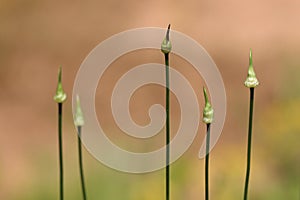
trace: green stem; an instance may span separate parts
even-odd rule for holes
[[[58,103],[58,132],[59,150],[59,161],[60,179],[60,200],[62,200],[64,199],[63,180],[63,158],[62,135],[62,103]]]
[[[250,173],[251,155],[251,149],[252,133],[252,129],[253,113],[254,95],[254,88],[250,88],[250,102],[249,115],[249,119],[248,136],[248,140],[247,157],[247,167],[245,183],[244,194],[244,200],[247,200],[248,193],[249,181]]]
[[[205,200],[208,200],[209,198],[209,157],[210,141],[210,124],[211,123],[207,124],[207,128],[206,143],[206,149],[205,166]]]
[[[170,116],[169,103],[170,105],[169,98],[169,93],[170,95],[169,88],[169,53],[165,54],[165,61],[166,79],[166,200],[169,200],[170,198],[170,145],[169,147],[170,139]]]
[[[80,172],[81,184],[83,196],[83,199],[85,200],[87,199],[86,194],[85,184],[84,179],[83,164],[82,159],[82,148],[81,141],[80,136],[81,138],[81,133],[82,127],[80,126],[77,127],[78,131],[78,151]]]

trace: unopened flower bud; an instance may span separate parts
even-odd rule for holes
[[[259,85],[259,82],[257,78],[256,77],[253,66],[252,55],[252,50],[250,49],[249,63],[248,74],[246,81],[244,83],[245,86],[249,88],[254,88]]]
[[[60,66],[58,76],[58,82],[55,96],[54,97],[54,101],[56,101],[58,103],[62,103],[66,100],[67,96],[65,92],[63,91],[62,82],[62,69]]]
[[[205,88],[203,86],[203,90],[205,99],[205,106],[203,112],[203,122],[207,124],[208,124],[212,123],[213,119],[214,112],[212,107],[209,101],[207,93]]]
[[[161,45],[161,51],[165,54],[167,54],[171,52],[172,47],[171,43],[169,39],[170,25],[170,23],[167,30],[166,36],[163,41]]]
[[[78,94],[76,97],[76,108],[74,122],[75,126],[83,126],[85,122],[84,123],[84,119],[80,103],[80,100]]]

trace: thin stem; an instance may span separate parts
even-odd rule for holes
[[[170,139],[170,114],[169,103],[170,105],[169,98],[169,58],[169,53],[165,54],[165,61],[166,79],[166,200],[169,200],[170,198],[170,145],[169,147]]]
[[[248,192],[249,182],[250,172],[251,156],[251,152],[252,134],[252,129],[253,113],[254,95],[254,88],[250,88],[250,102],[249,115],[249,119],[248,136],[248,140],[247,157],[247,167],[246,176],[244,192],[244,200],[247,200]]]
[[[63,180],[63,158],[62,135],[62,103],[58,103],[58,132],[59,150],[59,161],[60,179],[60,200],[62,200],[64,199]]]
[[[85,184],[84,179],[83,164],[82,159],[82,148],[81,141],[80,136],[81,138],[81,133],[82,127],[80,126],[77,127],[78,131],[78,148],[79,162],[80,176],[81,180],[81,184],[83,196],[83,199],[85,200],[87,199],[86,194]]]
[[[209,157],[210,141],[210,124],[211,123],[207,124],[207,128],[206,141],[206,149],[205,166],[205,200],[208,200],[209,198]]]

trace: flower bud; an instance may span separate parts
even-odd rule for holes
[[[213,119],[214,112],[212,107],[209,101],[206,90],[203,86],[203,90],[205,99],[205,106],[203,112],[203,122],[207,124],[208,124],[212,123]]]
[[[246,81],[244,83],[245,86],[249,88],[254,88],[259,85],[259,82],[257,78],[256,77],[253,66],[252,55],[252,51],[250,48],[249,64],[248,75]]]
[[[172,47],[171,43],[169,39],[170,25],[170,23],[167,30],[166,36],[163,41],[161,45],[161,51],[165,54],[167,54],[171,52]]]
[[[83,126],[84,124],[84,119],[80,103],[80,100],[78,94],[76,97],[76,108],[74,122],[75,126]]]
[[[54,101],[56,101],[58,103],[62,103],[66,100],[67,96],[65,92],[63,90],[61,78],[62,76],[62,69],[60,66],[58,76],[58,82],[55,96],[54,97]]]

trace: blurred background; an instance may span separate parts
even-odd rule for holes
[[[63,66],[63,82],[64,88],[69,97],[64,106],[64,136],[65,199],[81,199],[81,194],[78,170],[77,144],[76,131],[72,121],[71,98],[74,79],[82,61],[95,46],[112,35],[128,29],[151,26],[164,28],[170,22],[173,29],[179,31],[193,38],[205,48],[218,66],[223,78],[227,94],[227,116],[223,132],[216,146],[211,153],[211,171],[210,189],[212,199],[242,199],[243,193],[246,161],[249,91],[243,84],[247,73],[249,49],[252,47],[255,71],[261,84],[255,91],[255,108],[253,138],[252,164],[249,199],[264,200],[268,199],[277,200],[285,199],[298,200],[300,191],[300,153],[299,149],[300,131],[299,115],[300,111],[300,25],[300,0],[236,1],[200,1],[196,0],[138,1],[129,0],[123,1],[78,1],[0,0],[0,125],[1,129],[0,162],[0,200],[58,199],[58,188],[57,104],[52,100],[56,89],[58,67]],[[109,168],[100,163],[84,150],[84,161],[88,199],[157,200],[164,199],[164,170],[141,175],[122,173]],[[109,97],[114,84],[122,74],[135,65],[150,62],[164,63],[163,56],[158,50],[146,50],[128,53],[115,62],[100,81],[97,93],[97,115],[113,141],[128,148],[132,147],[131,142],[139,142],[125,137],[115,125],[111,114]],[[200,122],[197,138],[185,155],[171,166],[171,192],[172,200],[195,199],[204,199],[204,160],[198,160],[198,152],[202,142],[205,129],[204,125]],[[146,86],[137,91],[133,97],[130,108],[134,119],[141,124],[148,124],[147,111],[152,103],[164,103],[164,91],[162,87]],[[194,87],[201,106],[203,106],[202,87],[203,81],[190,65],[173,55],[171,65],[185,75]],[[173,137],[177,126],[176,122],[180,112],[176,98],[172,96]],[[163,141],[155,138],[152,142],[155,148],[163,145]],[[141,146],[136,145],[134,151],[145,151]],[[158,137],[163,138],[163,132]]]

